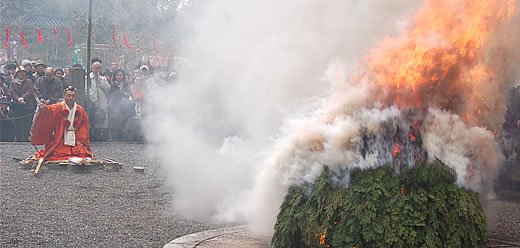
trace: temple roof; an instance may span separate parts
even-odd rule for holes
[[[36,26],[40,27],[45,26],[50,26],[55,27],[66,26],[70,25],[67,18],[60,17],[44,16],[40,15],[20,16],[10,17],[0,14],[0,23],[5,25],[28,26]]]

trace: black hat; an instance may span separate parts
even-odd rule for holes
[[[64,74],[63,68],[59,67],[56,67],[54,71],[54,73],[59,72],[57,71],[61,71],[63,75],[63,72]]]
[[[9,70],[17,68],[15,67],[17,66],[13,63],[9,63],[5,65],[5,69]]]

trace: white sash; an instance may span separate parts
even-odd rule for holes
[[[67,119],[70,123],[69,127],[64,127],[64,145],[75,146],[76,144],[75,130],[74,123],[75,113],[77,108],[76,103],[74,103],[73,108],[69,109],[69,106],[65,103],[67,110],[69,110],[69,115],[68,115]]]

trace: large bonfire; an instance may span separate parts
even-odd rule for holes
[[[332,65],[327,74],[334,87],[319,109],[309,119],[291,122],[289,136],[280,143],[281,148],[273,158],[263,177],[279,181],[278,187],[290,188],[277,222],[273,241],[274,245],[331,247],[329,240],[335,240],[336,247],[372,245],[399,246],[443,246],[449,241],[454,247],[463,245],[480,246],[485,244],[486,225],[476,192],[483,198],[488,195],[502,157],[496,140],[506,107],[506,93],[515,78],[513,64],[517,59],[508,35],[513,31],[518,9],[514,0],[427,0],[409,22],[405,32],[397,37],[387,37],[361,61],[349,75],[342,73],[341,65]],[[408,212],[391,207],[404,207],[409,202]],[[370,214],[361,220],[352,211],[360,215]],[[389,236],[397,230],[402,233]],[[373,236],[362,236],[366,232]]]

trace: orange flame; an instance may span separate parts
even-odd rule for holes
[[[399,152],[400,151],[399,148],[399,144],[397,141],[394,146],[393,157],[397,157],[396,156]]]
[[[492,63],[487,58],[486,49],[493,31],[505,25],[507,19],[517,14],[515,6],[516,0],[426,0],[424,5],[411,20],[409,31],[398,37],[387,37],[381,41],[380,46],[374,49],[363,59],[371,73],[367,74],[359,74],[361,78],[375,83],[377,92],[384,96],[386,104],[396,104],[399,108],[433,106],[457,112],[472,122],[486,114],[491,114],[491,109],[481,109],[485,104],[485,96],[481,93],[490,94],[485,91],[486,84],[497,80],[496,78],[504,63]],[[481,115],[476,115],[479,108]]]
[[[415,135],[414,137],[413,133],[410,132],[409,134],[410,138],[410,141],[414,141],[415,143],[416,140]]]
[[[327,230],[326,227],[323,231],[323,235],[320,236],[320,245],[325,245],[325,242]]]

